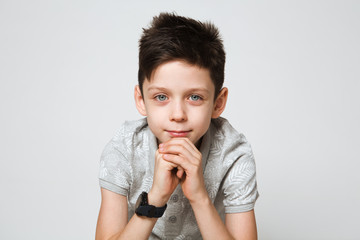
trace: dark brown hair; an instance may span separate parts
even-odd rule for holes
[[[207,22],[203,23],[190,18],[179,16],[173,13],[162,13],[158,16],[155,16],[149,28],[143,29],[143,33],[139,41],[139,63],[138,80],[141,91],[145,78],[150,79],[151,75],[156,68],[162,64],[175,60],[182,60],[190,64],[195,65],[209,70],[211,79],[215,87],[215,98],[221,90],[224,80],[225,53],[222,41],[217,28],[212,24]]]

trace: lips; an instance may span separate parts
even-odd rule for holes
[[[191,131],[176,131],[168,130],[167,132],[171,135],[169,136],[176,137],[187,137],[190,132]]]

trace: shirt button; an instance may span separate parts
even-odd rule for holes
[[[179,198],[177,194],[175,194],[171,196],[171,200],[174,202],[176,202],[180,199]]]
[[[176,223],[177,219],[176,216],[171,216],[167,219],[172,223]]]

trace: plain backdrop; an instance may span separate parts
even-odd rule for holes
[[[184,1],[102,1],[82,0],[50,1],[0,0],[0,239],[94,239],[97,216],[101,199],[98,182],[99,157],[104,147],[124,120],[140,119],[133,102],[133,89],[137,82],[138,42],[143,27],[147,27],[153,16],[163,11],[173,12],[203,21],[211,21],[220,28],[227,54],[225,86],[230,90],[227,108],[223,115],[251,142],[256,159],[258,187],[260,195],[255,207],[260,240],[293,239],[359,239],[360,193],[359,155],[360,117],[360,1]]]

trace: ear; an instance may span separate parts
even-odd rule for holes
[[[221,89],[220,93],[219,93],[215,102],[214,107],[212,114],[212,118],[217,118],[221,115],[224,110],[225,109],[228,95],[228,89],[225,87]]]
[[[136,107],[138,111],[141,115],[146,116],[146,110],[144,100],[142,95],[141,92],[139,85],[136,85],[134,91],[134,97],[135,99]]]

